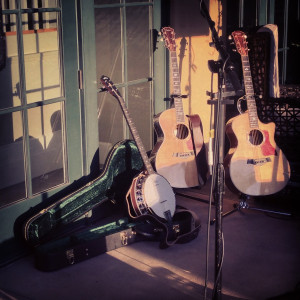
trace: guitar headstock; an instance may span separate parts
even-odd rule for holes
[[[235,31],[231,34],[234,40],[236,46],[236,50],[238,51],[240,55],[248,55],[248,52],[249,50],[247,45],[248,43],[246,39],[246,37],[247,37],[245,33],[241,31]]]
[[[162,33],[166,48],[170,50],[171,51],[176,51],[175,33],[173,28],[169,27],[163,27],[161,31]]]
[[[100,80],[106,90],[113,96],[117,98],[121,96],[120,92],[118,90],[110,79],[110,78],[104,75],[100,78]]]

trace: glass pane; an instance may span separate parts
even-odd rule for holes
[[[289,4],[288,28],[287,45],[288,49],[287,54],[287,65],[286,84],[300,84],[299,68],[300,66],[299,62],[300,52],[300,40],[299,36],[300,24],[300,1],[290,1]]]
[[[32,188],[33,194],[41,192],[64,182],[64,163],[63,148],[62,117],[61,102],[38,107],[28,110],[30,145],[31,171],[32,177]]]
[[[140,1],[136,0],[125,0],[123,1],[127,3],[138,2],[147,2],[151,3],[154,1],[150,0],[138,0]]]
[[[30,22],[30,14],[25,14],[22,16],[24,25],[23,38],[24,45],[25,65],[26,86],[27,98],[27,103],[31,103],[56,98],[62,96],[61,79],[60,54],[59,33],[60,31],[57,25],[58,13],[36,13],[33,19],[33,23]]]
[[[124,3],[128,3],[137,2],[135,3],[142,2],[148,2],[152,3],[154,1],[150,0],[94,0],[94,4],[97,5],[109,4]]]
[[[118,100],[116,99],[108,93],[103,92],[98,94],[98,115],[99,137],[99,144],[100,160],[100,164],[104,165],[103,164],[108,153],[112,146],[119,141],[124,139],[123,114],[119,104]],[[122,89],[119,90],[122,92]]]
[[[24,8],[54,8],[59,7],[59,0],[48,0],[36,1],[32,0],[26,1],[28,0],[22,0],[21,3],[21,7]],[[12,1],[16,1],[14,0],[9,0]]]
[[[250,28],[252,28],[256,26],[256,1],[245,1],[244,6],[244,22],[243,27]]]
[[[152,117],[151,119],[152,114],[150,92],[150,82],[145,83],[131,86],[128,89],[129,96],[128,97],[128,109],[141,138],[146,151],[152,150]]]
[[[97,75],[98,80],[102,75],[107,75],[116,83],[122,82],[122,58],[121,35],[120,10],[119,8],[106,8],[104,9],[95,9],[95,23],[96,45],[96,53]]]
[[[19,106],[21,105],[20,96],[20,90],[19,67],[16,28],[15,24],[16,20],[14,15],[3,15],[3,21],[4,25],[3,27],[5,32],[6,40],[6,57],[5,68],[1,70],[0,75],[1,88],[0,89],[0,109],[12,107]]]
[[[120,3],[123,1],[121,0],[95,0],[94,3],[96,5],[111,4]]]
[[[281,48],[285,45],[283,45],[284,29],[284,17],[285,1],[277,0],[275,2],[275,11],[274,22],[278,27],[278,47]]]
[[[149,71],[150,67],[149,62],[150,53],[149,46],[149,36],[150,32],[149,25],[149,7],[140,6],[136,7],[126,7],[126,15],[127,25],[126,30],[127,36],[126,40],[127,46],[127,57],[128,59],[127,64],[128,68],[127,71],[128,77],[128,81],[134,80],[140,78],[150,77]]]
[[[21,112],[15,112],[2,115],[0,115],[0,186],[0,206],[3,206],[25,197],[25,183],[23,149],[23,138],[22,117]]]

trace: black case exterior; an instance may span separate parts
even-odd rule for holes
[[[129,222],[125,219],[121,219],[121,220],[101,226],[88,229],[79,233],[57,240],[51,241],[39,246],[34,249],[35,267],[42,271],[53,271],[75,264],[104,253],[121,247],[129,245],[139,240],[142,240],[142,237],[136,233],[135,224]]]
[[[141,241],[158,241],[161,249],[167,248],[175,244],[188,243],[197,237],[201,227],[201,222],[194,212],[178,206],[173,218],[172,228],[165,223],[150,215],[145,215],[134,220],[134,223],[125,218],[106,224],[87,228],[79,232],[54,240],[47,242],[34,248],[35,266],[42,271],[52,271],[78,263],[103,253]]]

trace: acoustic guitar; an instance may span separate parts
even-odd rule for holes
[[[247,195],[256,196],[261,196],[273,194],[284,188],[289,180],[290,176],[290,168],[289,163],[281,150],[276,144],[274,139],[275,129],[275,124],[272,122],[265,124],[258,119],[257,110],[254,92],[247,47],[246,35],[241,31],[234,31],[232,34],[237,50],[241,57],[245,90],[245,94],[247,105],[247,110],[243,113],[229,120],[225,130],[230,142],[230,149],[224,160],[224,164],[226,172],[226,185]]]
[[[173,29],[169,27],[163,27],[162,33],[166,46],[170,52],[174,94],[172,97],[174,100],[174,107],[166,110],[156,116],[154,120],[154,126],[157,137],[157,141],[150,156],[151,162],[153,162],[157,172],[163,176],[168,180],[172,187],[179,188],[185,188],[199,186],[199,178],[202,185],[205,179],[200,177],[201,172],[198,172],[196,157],[202,149],[204,142],[200,117],[198,115],[186,116],[184,112],[182,100],[180,79],[177,60],[176,51],[175,34]],[[198,133],[193,136],[192,128]]]
[[[162,220],[166,220],[170,223],[175,212],[176,204],[175,195],[171,186],[165,178],[155,172],[150,162],[147,154],[137,130],[126,106],[126,103],[118,90],[108,76],[102,76],[100,79],[106,90],[118,100],[134,140],[141,155],[145,167],[144,171],[134,178],[127,194],[127,202],[129,214],[133,218],[148,214],[153,215]]]

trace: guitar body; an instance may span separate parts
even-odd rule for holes
[[[175,195],[172,188],[167,180],[159,174],[155,173],[149,175],[143,172],[133,179],[131,186],[127,194],[127,200],[128,210],[132,218],[148,214],[153,214],[162,219],[171,220],[175,212],[176,206],[176,202]]]
[[[176,124],[176,113],[174,108],[171,108],[164,111],[156,117],[154,125],[157,136],[157,142],[151,154],[150,158],[154,164],[157,172],[168,180],[172,187],[181,188],[185,188],[197,186],[199,185],[197,165],[196,160],[191,132],[189,126],[189,118],[185,116],[184,123]],[[178,130],[184,131],[182,135],[178,137]],[[202,145],[203,143],[203,137],[202,139]]]
[[[248,195],[257,196],[261,196],[273,194],[279,191],[285,187],[290,177],[290,168],[289,163],[283,153],[276,144],[274,139],[275,127],[275,123],[264,124],[258,120],[258,128],[254,129],[250,127],[248,111],[243,114],[233,118],[226,123],[226,133],[230,141],[230,149],[224,160],[226,175],[226,183],[229,188],[236,190]]]

